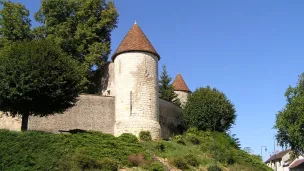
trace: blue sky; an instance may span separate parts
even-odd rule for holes
[[[304,0],[298,0],[289,1],[283,0],[232,0],[228,1],[222,0],[203,1],[195,0],[182,1],[170,0],[155,0],[151,1],[135,0],[114,0],[120,14],[118,26],[112,33],[112,51],[115,51],[119,44],[134,22],[135,19],[161,56],[160,65],[166,64],[169,74],[174,78],[177,73],[181,73],[190,89],[194,91],[197,87],[210,85],[224,92],[235,105],[237,112],[237,118],[236,123],[231,131],[239,138],[243,147],[251,147],[256,154],[260,154],[262,146],[268,146],[268,151],[262,153],[265,160],[274,149],[273,136],[276,130],[272,129],[275,121],[275,114],[284,107],[285,102],[284,93],[288,85],[295,85],[298,77],[303,72],[304,52],[304,24],[303,20],[304,12]],[[14,0],[25,4],[32,14],[37,11],[40,5],[40,0]]]

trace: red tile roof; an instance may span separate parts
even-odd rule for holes
[[[291,151],[289,148],[288,150],[282,151],[278,153],[277,153],[274,155],[270,156],[270,158],[269,159],[264,162],[267,163],[274,160],[280,159],[284,156],[289,152]]]
[[[177,91],[182,91],[191,92],[185,82],[183,78],[180,73],[178,73],[172,85],[173,85],[174,90]]]
[[[112,61],[114,61],[115,57],[120,54],[126,52],[138,51],[143,52],[147,52],[151,53],[155,55],[160,59],[160,57],[158,53],[156,51],[153,46],[148,39],[141,29],[138,24],[135,23],[124,38],[115,52],[112,57]]]
[[[304,159],[297,159],[299,160],[295,160],[289,167],[290,169],[295,168],[303,164],[304,164]]]

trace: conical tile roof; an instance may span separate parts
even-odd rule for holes
[[[185,82],[183,78],[180,73],[178,73],[172,85],[173,85],[174,90],[177,91],[182,91],[191,92]]]
[[[160,58],[159,54],[156,51],[153,46],[148,39],[141,29],[138,24],[135,23],[124,38],[115,52],[112,57],[112,61],[114,61],[115,57],[120,54],[126,52],[138,51],[143,52],[148,52],[153,54]]]

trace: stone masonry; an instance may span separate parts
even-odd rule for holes
[[[160,132],[159,119],[158,82],[158,60],[156,56],[150,53],[142,52],[129,52],[118,55],[114,61],[115,65],[115,74],[116,98],[115,105],[116,109],[115,114],[116,114],[115,135],[119,135],[123,133],[128,132],[138,135],[139,132],[143,130],[149,130],[151,133],[153,138],[161,138]]]

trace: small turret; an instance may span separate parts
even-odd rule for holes
[[[137,24],[135,23],[125,37],[112,57],[115,67],[114,71],[115,75],[115,88],[116,92],[115,103],[115,118],[116,120],[114,128],[114,135],[118,136],[124,133],[131,133],[138,136],[140,131],[150,131],[153,139],[157,139],[161,137],[161,131],[159,121],[159,109],[158,86],[158,61],[160,57],[148,39]]]
[[[180,100],[182,108],[186,104],[188,96],[191,92],[189,89],[182,76],[180,73],[178,73],[172,85],[173,85],[174,91],[177,95]]]

